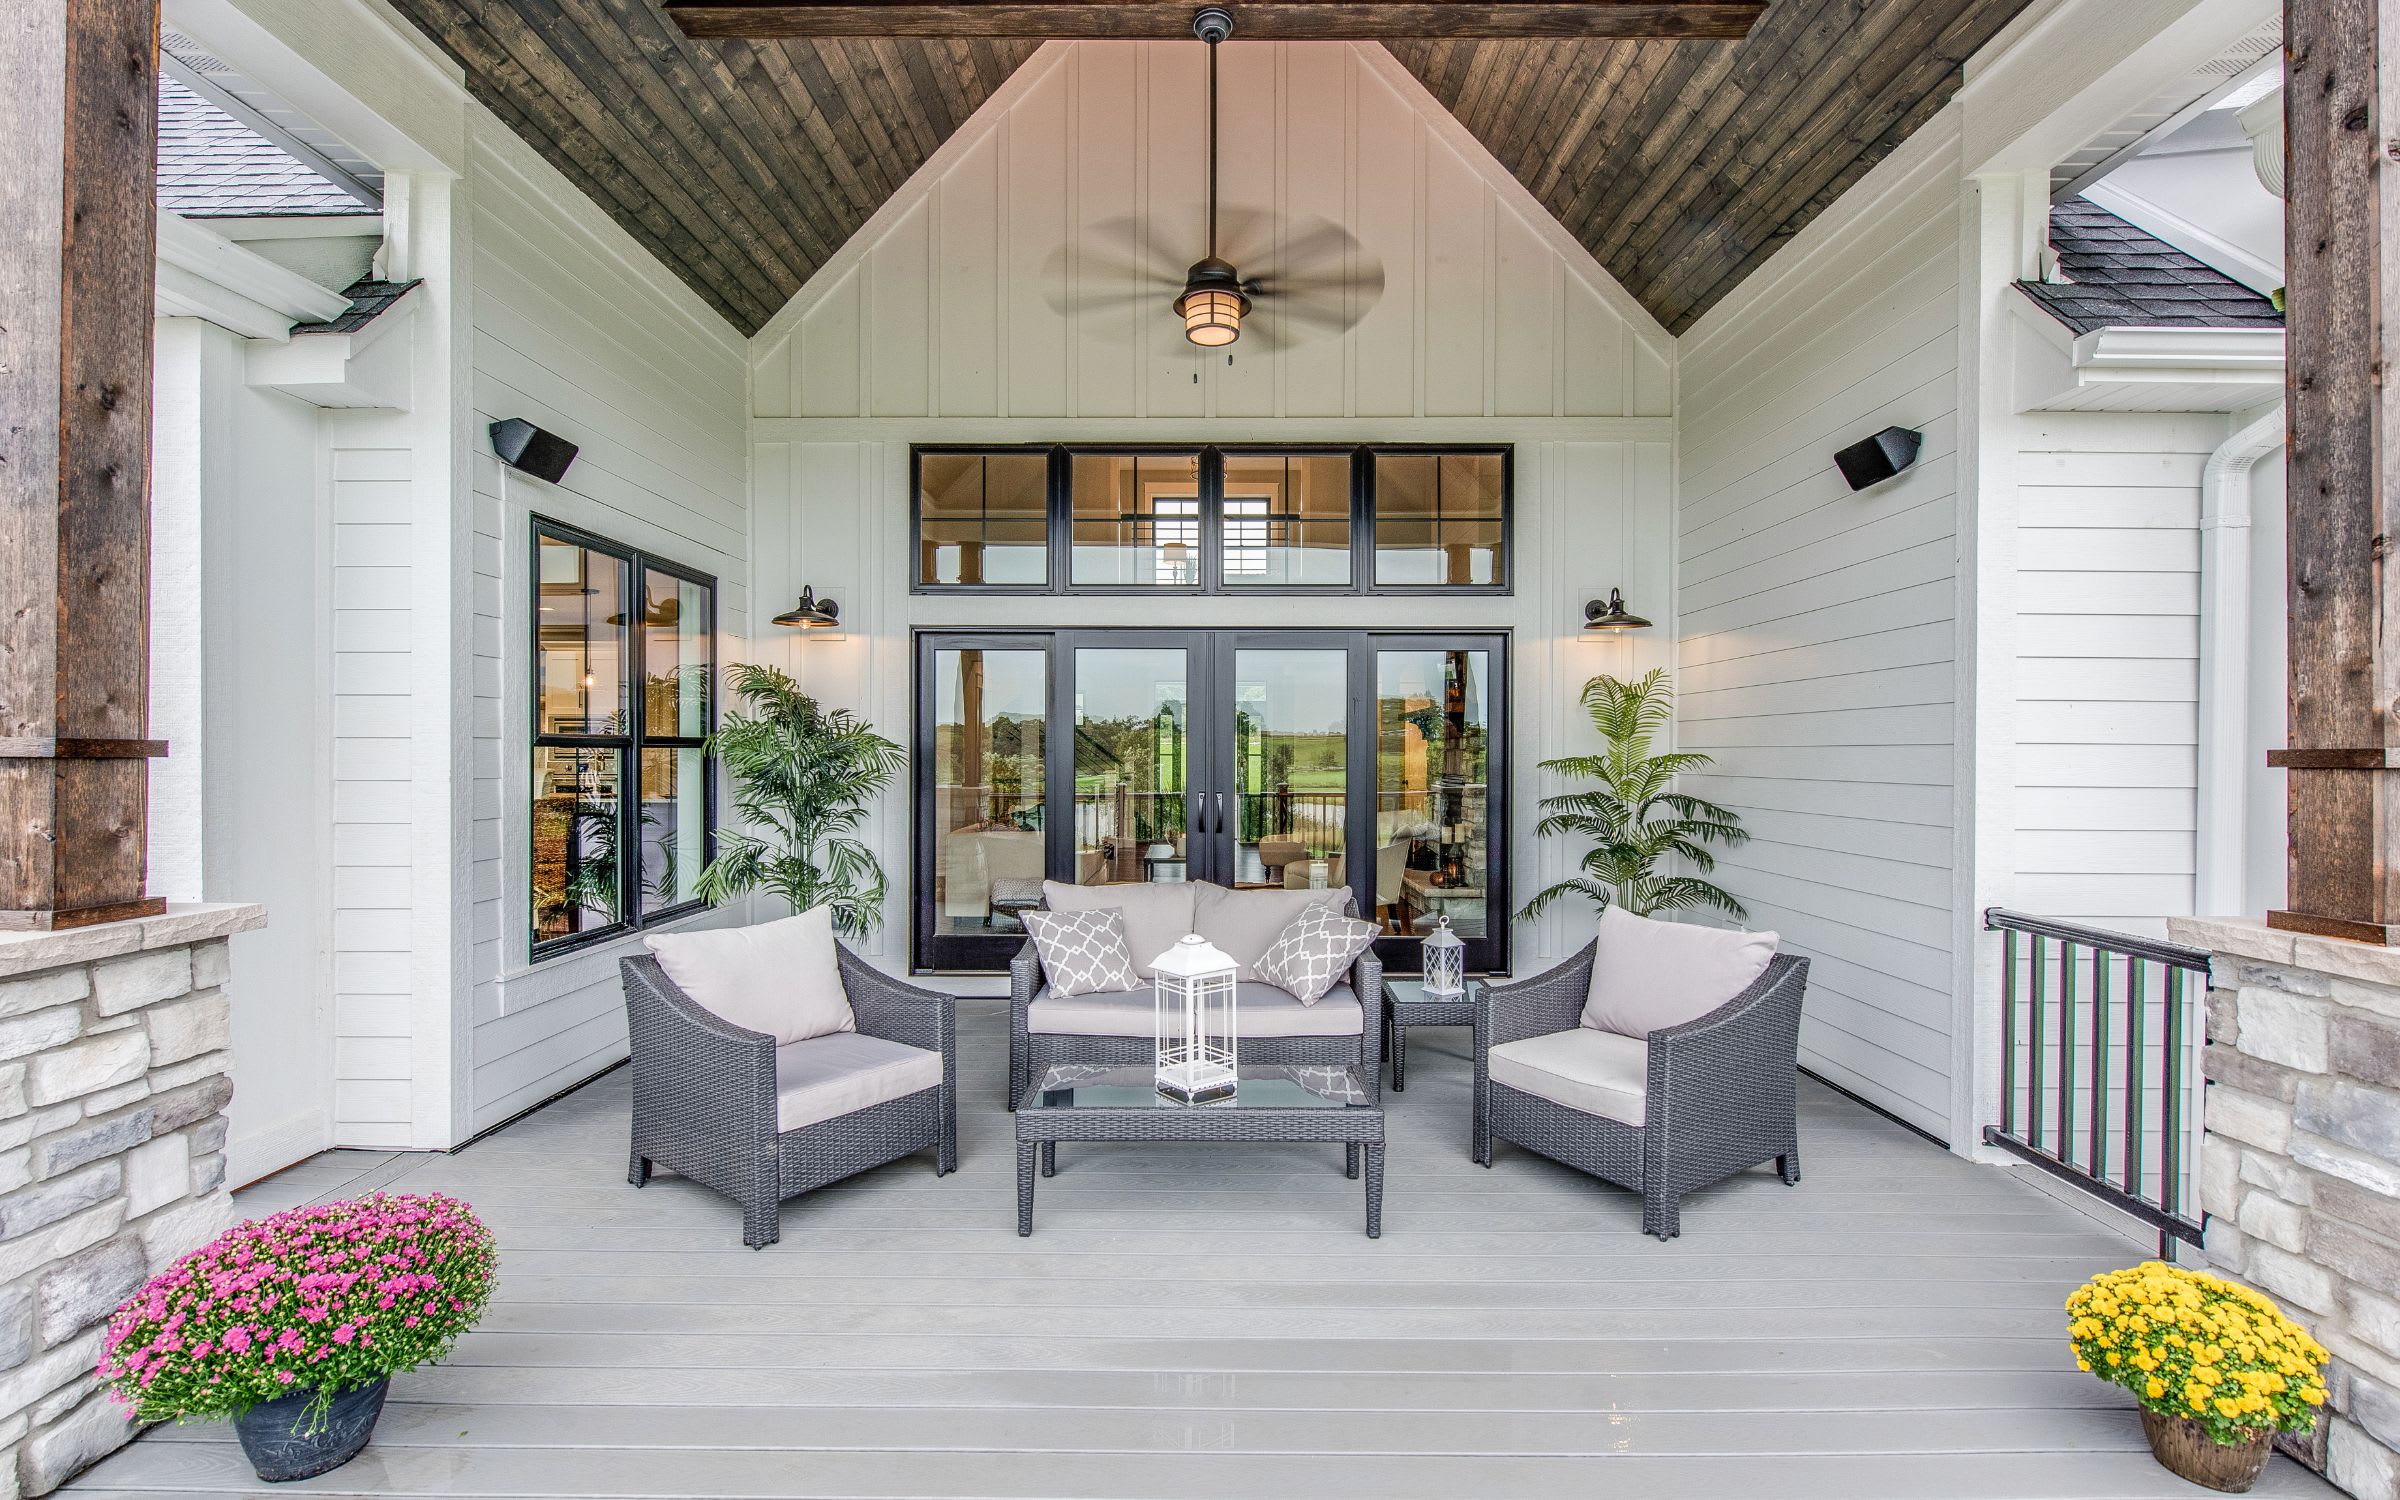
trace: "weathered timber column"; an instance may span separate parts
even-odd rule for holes
[[[155,243],[157,0],[45,0],[0,7],[0,135],[8,158],[0,176],[0,928],[60,928],[161,912],[164,904],[146,897],[147,758],[165,751],[147,738],[148,490]]]

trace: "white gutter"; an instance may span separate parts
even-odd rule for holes
[[[2201,916],[2240,915],[2246,912],[2248,737],[2250,657],[2251,513],[2250,474],[2257,461],[2285,446],[2285,408],[2280,400],[2263,415],[2239,429],[2210,455],[2203,473],[2200,527],[2201,548],[2200,661],[2194,911]]]
[[[2110,326],[2074,337],[2070,360],[2085,377],[2146,381],[2164,378],[2189,379],[2196,372],[2216,372],[2218,378],[2281,381],[2285,357],[2285,336],[2282,328],[2171,328]]]

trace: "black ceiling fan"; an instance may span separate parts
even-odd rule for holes
[[[1339,334],[1357,323],[1380,297],[1385,282],[1382,266],[1344,227],[1315,215],[1289,222],[1278,244],[1276,215],[1255,211],[1219,211],[1217,47],[1233,33],[1232,13],[1211,5],[1195,13],[1192,33],[1208,47],[1207,170],[1207,254],[1179,273],[1165,247],[1151,243],[1135,216],[1120,216],[1093,224],[1072,270],[1083,285],[1072,297],[1059,290],[1070,284],[1067,250],[1062,246],[1047,266],[1053,308],[1062,313],[1154,304],[1168,296],[1190,342],[1202,348],[1226,348],[1244,335],[1243,320],[1261,303],[1272,310],[1251,336],[1267,348],[1287,347],[1318,334]],[[1228,254],[1251,264],[1257,274],[1245,275]],[[1092,282],[1116,284],[1117,290],[1091,291]]]

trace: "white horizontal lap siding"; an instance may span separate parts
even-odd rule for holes
[[[744,444],[747,379],[744,342],[553,171],[497,125],[482,121],[471,144],[473,486],[471,677],[474,745],[470,853],[473,1056],[471,1127],[481,1130],[587,1077],[625,1055],[625,1027],[613,949],[528,965],[531,644],[530,517],[561,521],[717,577],[721,656],[734,657],[747,627],[748,481]],[[524,418],[579,445],[576,462],[557,487],[506,468],[491,454],[484,427],[511,416]]]
[[[1936,119],[1682,338],[1679,347],[1678,628],[1679,747],[1715,758],[1686,788],[1737,809],[1753,838],[1721,856],[1716,879],[1748,907],[1748,926],[1776,930],[1785,949],[1812,959],[1801,1041],[1803,1065],[1913,1123],[1946,1137],[1951,1096],[1957,646],[1959,194],[1953,117]],[[1834,451],[1893,424],[1925,434],[1917,466],[1891,481],[1853,494],[1833,466]]]
[[[2227,429],[2222,415],[2091,412],[2025,416],[2018,441],[2017,652],[2014,703],[2016,777],[2013,904],[2034,913],[2162,938],[2166,917],[2191,913],[2194,892],[2202,469]]]
[[[415,455],[406,447],[369,447],[349,422],[332,423],[329,467],[332,511],[332,695],[334,1116],[336,1138],[343,1146],[396,1148],[412,1144],[412,932],[417,910],[411,854],[412,657],[416,645],[411,597]]]

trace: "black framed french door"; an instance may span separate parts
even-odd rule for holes
[[[914,962],[922,971],[999,971],[1025,939],[1019,914],[1038,903],[1044,878],[1085,885],[1202,880],[1243,888],[1349,890],[1360,913],[1383,929],[1377,951],[1396,972],[1419,969],[1422,936],[1445,918],[1467,943],[1471,968],[1504,972],[1508,955],[1508,637],[1504,634],[1335,630],[1221,631],[1115,629],[919,633],[916,652]]]

